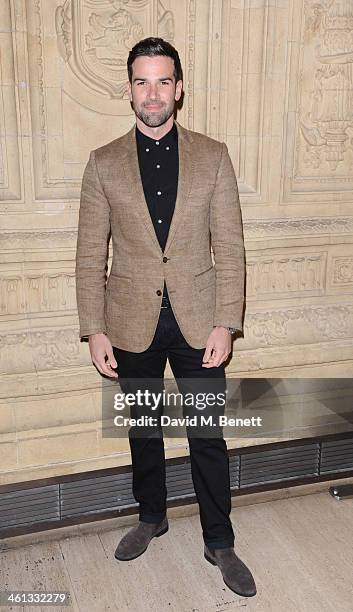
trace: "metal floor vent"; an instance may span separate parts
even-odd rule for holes
[[[59,500],[59,484],[20,490],[8,493],[0,493],[0,529],[15,527],[32,525],[49,521],[56,521],[60,520]]]
[[[239,489],[240,483],[239,469],[240,467],[240,456],[238,455],[230,455],[229,459],[230,485],[232,490],[237,489]]]
[[[190,462],[178,464],[166,464],[166,475],[167,497],[168,501],[191,497],[195,495],[194,490],[191,473]]]
[[[240,478],[240,486],[241,488],[294,479],[317,476],[319,473],[319,465],[320,447],[318,442],[311,444],[307,444],[300,446],[264,450],[259,452],[252,452],[241,455]]]
[[[16,490],[16,484],[0,486],[0,537],[24,533],[92,520],[137,512],[137,506],[132,493],[132,475],[131,468],[111,468],[93,475],[83,474],[53,478],[29,487],[29,483],[21,483]],[[229,451],[229,470],[231,491],[245,494],[259,490],[265,490],[328,479],[330,474],[335,474],[335,478],[341,478],[353,475],[353,432],[348,434],[339,434],[321,439],[311,439],[306,442],[295,440],[283,443],[268,444],[261,447],[244,448]],[[171,505],[186,503],[196,500],[191,473],[190,461],[188,457],[184,459],[167,459],[166,467],[167,498]]]
[[[320,474],[327,474],[337,472],[342,472],[353,469],[353,438],[343,439],[345,440],[334,441],[336,440],[324,441],[322,442],[321,451],[321,455]]]
[[[63,518],[79,516],[83,514],[89,514],[129,508],[133,508],[136,504],[132,492],[132,472],[126,472],[121,474],[85,479],[73,482],[65,482],[60,485],[61,499],[61,514]]]

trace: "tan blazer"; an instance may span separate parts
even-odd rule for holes
[[[91,152],[82,180],[76,262],[76,288],[81,337],[100,332],[105,332],[114,346],[133,352],[143,352],[152,342],[159,318],[164,279],[166,283],[174,315],[187,342],[194,348],[204,348],[214,325],[222,325],[242,329],[242,316],[244,296],[244,248],[237,182],[226,145],[199,133],[187,130],[176,121],[179,144],[179,179],[176,203],[164,254],[160,247],[147,206],[140,176],[134,127],[126,134]],[[109,232],[112,237],[113,257],[110,275],[106,280]],[[212,262],[210,244],[214,255],[214,267]]]

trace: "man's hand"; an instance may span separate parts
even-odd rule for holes
[[[208,368],[217,367],[226,360],[231,351],[231,333],[224,327],[219,326],[214,328],[208,338],[203,359],[202,367]]]
[[[89,336],[89,345],[92,361],[99,371],[100,373],[114,378],[118,378],[118,374],[111,368],[117,368],[117,363],[114,357],[112,346],[110,341],[104,333],[97,333]],[[105,359],[106,355],[108,357],[107,362]]]

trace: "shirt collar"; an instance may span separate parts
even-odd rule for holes
[[[172,127],[167,134],[157,141],[162,145],[169,145],[177,143],[178,134],[175,122],[174,120]],[[141,132],[136,125],[136,138],[137,144],[141,146],[146,145],[155,145],[157,139],[150,138]]]

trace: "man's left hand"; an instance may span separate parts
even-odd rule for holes
[[[212,331],[208,338],[203,359],[202,367],[208,368],[217,367],[227,359],[231,351],[231,333],[225,327],[217,326]]]

